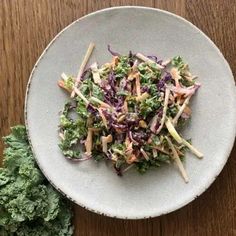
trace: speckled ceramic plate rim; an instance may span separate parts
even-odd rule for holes
[[[234,80],[232,72],[229,65],[223,55],[218,48],[209,37],[205,34],[198,28],[190,22],[183,18],[170,12],[159,9],[147,7],[135,6],[121,6],[117,7],[107,8],[91,13],[80,18],[70,24],[58,33],[47,46],[38,59],[33,68],[28,81],[26,92],[24,113],[25,117],[25,123],[28,137],[30,145],[35,157],[34,149],[31,143],[27,118],[27,109],[28,95],[34,72],[44,55],[50,47],[68,28],[87,17],[116,9],[123,9],[125,8],[132,9],[136,8],[145,10],[149,10],[164,13],[180,20],[192,27],[206,39],[214,48],[218,54],[223,60],[225,65],[229,71],[231,75],[231,79]],[[226,163],[233,147],[235,139],[236,129],[236,111],[231,111],[234,112],[235,122],[232,126],[233,127],[231,136],[233,137],[229,141],[224,161],[222,165],[215,171],[215,176],[211,178],[205,186],[202,186],[201,190],[196,195],[181,203],[177,205],[171,209],[160,214],[153,214],[149,216],[145,217],[130,217],[128,218],[124,216],[122,217],[118,217],[115,215],[100,212],[92,208],[87,207],[74,199],[70,198],[63,190],[58,188],[50,179],[45,172],[41,167],[39,161],[35,158],[38,165],[42,172],[55,189],[56,189],[70,200],[75,203],[86,209],[101,215],[117,218],[126,219],[140,219],[151,218],[166,214],[177,210],[191,202],[199,196],[210,187],[222,170]],[[236,89],[235,85],[232,89],[232,96],[234,96],[234,101],[236,105]]]

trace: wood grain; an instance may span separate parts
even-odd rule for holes
[[[236,62],[235,58],[236,52],[236,4],[235,0],[194,0],[113,0],[15,0],[0,0],[0,51],[1,55],[0,62],[0,137],[9,133],[9,127],[24,121],[23,110],[26,85],[32,68],[37,59],[45,47],[56,34],[67,25],[76,19],[90,12],[111,6],[126,5],[138,5],[161,8],[179,14],[192,22],[206,33],[213,40],[223,53],[231,66],[234,75],[236,75]],[[132,221],[128,220],[119,220],[97,215],[74,205],[75,216],[74,221],[76,227],[75,236],[124,236],[128,235],[143,236],[186,236],[197,235],[201,236],[210,235],[218,236],[225,235],[236,235],[236,147],[234,147],[228,162],[219,177],[211,187],[201,196],[192,203],[177,211],[164,216],[152,219]],[[3,147],[1,142],[0,147],[1,152]]]

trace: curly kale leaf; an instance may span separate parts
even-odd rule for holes
[[[24,126],[17,126],[12,129],[12,133],[3,139],[7,146],[4,151],[4,167],[0,169],[0,235],[15,236],[35,236],[39,235],[52,236],[56,235],[63,236],[71,236],[73,231],[71,224],[71,220],[72,214],[69,206],[65,199],[63,199],[59,193],[54,190],[41,173],[36,164],[27,138],[26,131]]]
[[[178,56],[176,56],[172,59],[171,64],[176,67],[177,67],[180,72],[185,66],[185,64],[182,57]]]
[[[117,66],[116,66],[114,71],[115,73],[115,75],[117,79],[121,79],[127,76],[128,72],[132,69],[131,68],[129,61],[130,60],[129,57],[125,56],[120,56],[119,59]]]
[[[140,110],[140,114],[145,118],[151,113],[156,112],[161,106],[161,102],[159,97],[158,96],[154,96],[156,97],[153,97],[146,99],[141,102],[139,106]]]
[[[87,130],[86,123],[89,114],[85,105],[83,101],[79,98],[78,98],[76,102],[77,104],[76,110],[74,107],[71,102],[66,103],[60,117],[60,125],[61,133],[62,131],[64,137],[60,142],[59,146],[65,156],[73,158],[77,158],[80,156],[80,152],[78,148],[76,146],[80,140],[85,138],[87,134]]]

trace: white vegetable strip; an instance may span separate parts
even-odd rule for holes
[[[128,113],[128,105],[126,100],[125,100],[122,108],[123,112]]]
[[[147,154],[143,149],[142,147],[140,150],[146,160],[149,160],[149,156]]]
[[[172,122],[175,127],[177,123],[179,118],[183,112],[185,108],[188,104],[190,100],[191,96],[190,94],[185,100],[181,107],[180,108],[178,112],[172,121]]]
[[[133,142],[130,142],[129,145],[127,141],[126,143],[126,147],[125,154],[128,158],[129,157],[133,154]]]
[[[77,77],[77,82],[79,82],[81,77],[90,57],[95,47],[95,44],[94,43],[90,43],[85,55],[84,59],[83,60],[79,69],[79,71]]]
[[[95,44],[94,43],[90,43],[84,58],[79,69],[79,70],[76,81],[75,86],[76,87],[77,87],[79,82],[80,82],[81,77],[85,68],[92,53],[95,47]],[[75,93],[74,89],[71,94],[71,97],[74,97]]]
[[[158,146],[153,146],[152,148],[164,153],[168,155],[171,154],[169,152]]]
[[[152,119],[150,123],[150,129],[154,134],[156,130],[155,131],[155,127],[157,123],[159,116],[158,118],[158,114],[156,114]]]
[[[171,121],[169,120],[171,119],[167,119],[165,123],[166,126],[171,136],[180,144],[182,143],[182,139],[179,134],[178,134]]]
[[[167,66],[171,61],[172,60],[168,59],[166,60],[160,64],[164,65],[162,66]]]
[[[138,97],[140,97],[141,93],[140,86],[140,80],[139,73],[137,73],[135,77],[136,81],[135,80],[136,86],[136,92]]]
[[[74,88],[74,91],[85,103],[87,106],[89,103],[89,102],[79,90],[79,88],[78,90],[75,86]]]
[[[89,129],[88,130],[87,137],[85,143],[85,147],[86,151],[85,154],[90,155],[91,155],[92,151],[92,141],[93,131]]]
[[[96,62],[94,63],[90,66],[90,67],[92,71],[93,79],[95,83],[100,85],[101,81],[100,76],[98,69],[98,66]]]
[[[152,150],[153,156],[154,157],[156,157],[158,154],[157,150],[155,149]]]
[[[97,109],[99,113],[106,128],[107,128],[107,120],[103,113],[101,108],[99,108]]]
[[[63,80],[67,80],[68,78],[68,76],[63,72],[61,75],[61,77]]]
[[[166,122],[165,123],[165,124],[168,130],[171,135],[179,144],[184,144],[187,148],[188,146],[189,150],[199,158],[202,158],[203,156],[203,154],[194,147],[184,139],[181,137],[180,136],[177,132],[172,123],[168,118]]]
[[[170,72],[170,73],[172,77],[175,81],[175,84],[176,88],[180,88],[181,87],[179,83],[179,79],[181,79],[180,73],[176,68],[172,68]]]
[[[172,157],[178,167],[180,172],[186,183],[190,182],[189,181],[188,174],[187,176],[186,170],[185,170],[183,165],[175,148],[173,144],[169,138],[167,137],[165,137],[172,151],[173,157]]]
[[[121,115],[119,118],[118,116],[117,122],[119,123],[124,121],[126,117],[126,115],[125,114]]]
[[[112,142],[113,139],[111,134],[107,135],[109,136],[103,136],[101,137],[103,152],[106,153],[107,153],[107,145],[108,143]]]
[[[102,101],[95,97],[90,97],[90,100],[99,104],[103,107],[108,108],[112,108],[110,105]]]
[[[136,59],[134,62],[133,66],[132,67],[132,71],[135,72],[137,71],[138,60]]]
[[[163,69],[164,67],[158,64],[154,61],[152,60],[140,53],[138,53],[137,52],[136,57],[145,62],[150,63],[154,63],[159,69]]]
[[[68,78],[68,76],[64,73],[61,74],[62,80],[59,80],[58,82],[58,86],[64,89],[68,92],[71,93],[71,89],[70,91],[69,89],[65,87],[65,82]]]
[[[189,148],[189,150],[199,158],[201,158],[199,159],[203,158],[203,154],[199,151],[197,149],[184,139],[182,137],[182,142],[185,146]]]
[[[60,131],[59,136],[63,141],[65,138],[65,137],[63,133],[61,132]]]
[[[162,129],[165,122],[167,109],[168,105],[169,98],[170,92],[170,91],[167,87],[165,91],[165,95],[164,104],[163,113],[160,126],[159,127],[156,132],[157,135],[161,130]]]

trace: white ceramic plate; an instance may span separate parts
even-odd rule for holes
[[[210,186],[225,165],[234,141],[236,128],[236,109],[235,86],[232,74],[228,65],[221,53],[208,37],[193,25],[182,18],[161,10],[139,7],[120,7],[102,10],[88,15],[73,23],[56,36],[43,53],[33,69],[28,86],[25,111],[28,132],[35,155],[40,168],[51,183],[60,191],[73,201],[89,210],[112,217],[136,219],[141,218],[153,217],[173,211],[185,205],[197,197]],[[57,87],[57,81],[63,71],[69,74],[76,74],[80,64],[90,42],[95,42],[96,48],[90,62],[97,61],[101,64],[109,60],[111,56],[107,51],[107,44],[111,44],[113,49],[122,53],[126,53],[130,50],[147,54],[155,54],[165,59],[177,55],[182,55],[190,65],[192,71],[199,76],[202,86],[192,101],[193,115],[190,126],[185,133],[185,137],[191,137],[193,142],[204,154],[204,160],[199,160],[188,153],[186,160],[186,168],[190,178],[190,182],[185,184],[177,169],[172,165],[153,170],[144,175],[140,175],[134,170],[129,171],[126,175],[121,178],[114,174],[113,170],[102,162],[97,164],[92,160],[76,164],[65,159],[58,147],[59,140],[57,131],[59,120],[59,112],[68,98],[62,90]]]

